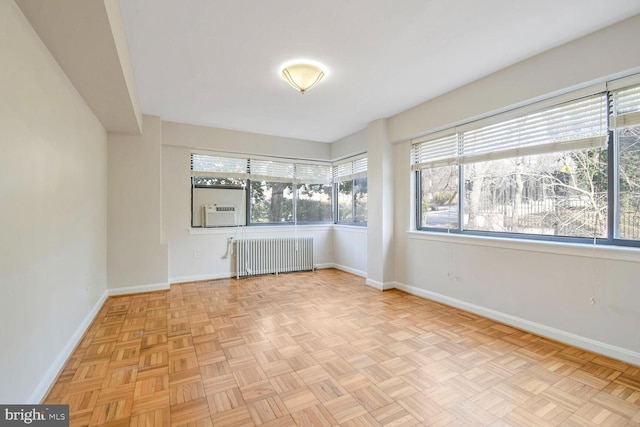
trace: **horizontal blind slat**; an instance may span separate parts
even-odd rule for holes
[[[193,171],[229,173],[247,173],[247,166],[248,162],[247,159],[196,154],[194,152],[191,156],[191,168]]]
[[[628,87],[613,91],[611,98],[611,118],[610,122],[612,128],[616,129],[635,126],[640,124],[640,85]]]
[[[198,153],[191,153],[191,176],[196,177],[200,176],[204,177],[227,178],[262,180],[266,181],[295,182],[313,184],[327,184],[332,182],[332,168],[331,164],[313,163],[283,162],[275,160],[217,156]]]
[[[296,181],[301,183],[318,184],[327,184],[332,182],[332,170],[330,165],[305,164],[297,163],[295,169],[295,173]]]
[[[597,137],[557,142],[551,144],[541,145],[533,145],[513,148],[482,153],[471,156],[461,156],[460,163],[464,164],[520,157],[542,154],[553,152],[559,152],[580,150],[601,148],[606,146],[607,136],[599,136]]]
[[[250,159],[250,174],[257,176],[264,176],[276,178],[287,178],[294,179],[294,164],[289,162],[282,162],[266,160]]]
[[[429,140],[422,140],[412,145],[412,168],[415,170],[430,167],[436,163],[440,165],[453,164],[457,163],[457,159],[459,155],[458,144],[458,136],[456,133]]]
[[[635,112],[629,113],[617,116],[613,116],[610,125],[612,129],[616,129],[635,126],[640,125],[640,110]]]
[[[367,177],[368,161],[367,157],[363,158],[361,158],[340,163],[333,166],[333,182],[345,181],[355,179]]]

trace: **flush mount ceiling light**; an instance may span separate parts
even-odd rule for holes
[[[282,66],[282,76],[290,85],[303,94],[308,90],[317,85],[325,75],[325,72],[320,64],[314,63],[307,61],[296,61]]]

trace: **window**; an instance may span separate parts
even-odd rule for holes
[[[297,223],[332,222],[332,187],[328,184],[300,184],[263,181],[251,181],[251,223],[293,223],[295,217]]]
[[[293,223],[293,198],[292,183],[251,180],[251,201],[250,205],[251,209],[250,222],[262,224],[267,223]]]
[[[613,84],[610,90],[556,104],[547,101],[543,108],[534,106],[475,122],[413,141],[412,150],[412,168],[417,173],[417,228],[423,230],[496,234],[534,238],[567,239],[589,241],[597,240],[616,244],[640,246],[640,86],[625,86],[618,88]]]
[[[215,227],[245,225],[246,221],[246,198],[245,191],[248,174],[248,160],[243,158],[224,157],[192,153],[191,158],[191,168],[192,172],[191,183],[192,208],[191,217],[191,227]]]
[[[334,166],[334,182],[336,187],[337,201],[336,223],[360,225],[366,225],[367,221],[367,157],[358,157],[358,158],[344,162],[339,163]]]
[[[310,164],[300,163],[296,165],[296,180],[298,184],[296,188],[295,205],[296,222],[300,223],[333,222],[333,212],[332,167],[327,165]]]
[[[192,227],[227,226],[251,224],[286,224],[324,222],[333,222],[332,192],[332,165],[321,163],[306,163],[260,158],[223,157],[208,154],[192,153],[191,159],[192,179]],[[235,212],[235,216],[228,212]]]
[[[616,233],[615,238],[623,239],[640,240],[640,86],[633,86],[614,91],[611,97],[611,108],[612,112],[611,125],[614,129],[615,151],[615,158],[618,166],[615,170],[617,174],[614,178],[616,182],[616,191],[615,198],[617,206],[616,216],[614,220]]]
[[[328,184],[300,184],[297,186],[296,203],[296,217],[298,223],[311,222],[333,222],[332,197],[332,185]]]
[[[458,227],[459,208],[458,195],[459,187],[458,166],[443,166],[421,170],[422,193],[421,198],[421,224],[428,227],[447,229],[454,229]]]
[[[483,231],[581,237],[606,237],[607,225],[607,188],[606,149],[583,151],[575,151],[528,156],[474,163],[465,166],[464,211],[464,229]]]

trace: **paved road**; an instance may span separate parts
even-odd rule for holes
[[[454,206],[450,207],[440,206],[437,211],[428,210],[427,217],[427,226],[437,226],[446,224],[454,222],[457,222],[458,212],[458,206]]]

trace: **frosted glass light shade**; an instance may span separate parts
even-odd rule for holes
[[[324,72],[322,69],[315,65],[303,63],[289,65],[282,70],[282,76],[292,87],[304,94],[308,90],[312,88],[319,83],[324,76]]]

